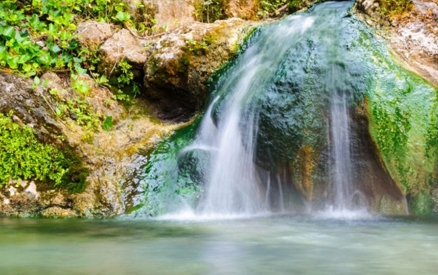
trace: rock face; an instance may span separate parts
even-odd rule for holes
[[[87,47],[92,50],[96,50],[98,46],[99,46],[110,37],[114,34],[114,27],[107,23],[93,22],[86,22],[78,25],[77,31],[78,33],[78,39],[81,44]]]
[[[102,69],[105,74],[110,75],[114,69],[122,60],[126,60],[134,69],[134,70],[141,71],[147,59],[147,56],[145,48],[147,44],[147,40],[138,38],[133,35],[130,31],[126,29],[122,29],[114,34],[113,36],[106,40],[103,44],[99,49],[99,53],[101,58],[101,62],[99,65]]]
[[[255,0],[228,0],[228,5],[226,5],[226,15],[231,18],[231,17],[235,17],[243,19],[252,20],[256,20],[257,18],[257,13],[259,9],[259,1]]]
[[[136,22],[142,22],[146,20],[154,19],[153,32],[160,32],[174,29],[181,26],[190,24],[195,21],[195,11],[194,0],[174,0],[170,1],[154,0],[124,0],[124,2],[128,4],[132,16]]]
[[[187,27],[181,28],[160,38],[150,49],[150,56],[145,66],[144,81],[148,95],[160,101],[165,110],[173,116],[187,119],[196,111],[203,107],[208,96],[207,84],[213,73],[236,55],[242,42],[254,28],[257,24],[237,19],[222,20],[211,24],[201,23],[194,23]]]
[[[438,112],[437,107],[438,90],[416,74],[417,73],[432,83],[438,86],[438,47],[438,31],[436,21],[438,14],[438,3],[434,0],[424,1],[413,1],[412,11],[396,17],[383,16],[378,4],[372,1],[356,1],[356,7],[359,15],[369,24],[375,27],[380,35],[384,36],[396,53],[399,62],[415,73],[410,72],[400,68],[396,75],[391,76],[387,73],[395,69],[390,65],[381,75],[381,83],[374,87],[369,99],[369,108],[370,132],[380,152],[382,158],[393,179],[401,186],[404,193],[407,197],[412,211],[421,214],[427,214],[432,211],[436,212],[436,193],[438,173],[437,143],[438,137],[436,133]],[[390,91],[385,94],[382,90]]]
[[[436,85],[438,85],[438,26],[435,21],[438,16],[438,0],[417,0],[413,1],[412,11],[396,17],[390,17],[383,15],[378,1],[368,0],[360,0],[356,2],[356,9],[366,22],[377,29],[389,42],[392,48],[411,68]]]
[[[0,112],[7,113],[13,109],[15,122],[21,125],[28,125],[35,129],[36,135],[41,142],[53,144],[61,148],[68,147],[74,148],[74,152],[91,172],[87,179],[87,186],[84,191],[78,194],[70,193],[66,190],[56,189],[42,182],[16,180],[0,188],[0,215],[29,216],[37,215],[48,216],[111,216],[123,213],[126,209],[130,192],[135,191],[129,188],[124,189],[122,185],[129,182],[130,175],[140,166],[135,160],[142,157],[137,153],[142,149],[149,148],[158,142],[164,136],[170,134],[177,125],[168,126],[152,122],[150,118],[144,116],[144,109],[150,107],[143,105],[133,106],[129,112],[138,119],[126,118],[127,112],[118,104],[111,99],[111,93],[106,89],[98,87],[89,77],[84,76],[83,81],[89,82],[90,92],[88,99],[94,109],[93,113],[105,116],[109,115],[113,116],[115,128],[109,131],[101,131],[97,132],[77,124],[74,119],[68,117],[61,119],[56,117],[54,109],[65,100],[77,97],[69,87],[69,83],[52,73],[44,75],[42,79],[47,81],[47,85],[43,87],[32,88],[32,83],[15,76],[0,72]],[[59,91],[55,96],[50,93],[53,88]]]

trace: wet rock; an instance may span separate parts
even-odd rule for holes
[[[235,56],[239,49],[239,45],[257,24],[237,19],[231,19],[210,24],[202,23],[194,23],[188,27],[184,27],[162,37],[150,48],[150,56],[146,64],[144,82],[149,96],[160,101],[166,117],[170,119],[178,118],[187,119],[196,111],[203,107],[208,96],[207,85],[212,74]]]
[[[41,216],[44,217],[60,217],[64,218],[69,217],[76,217],[77,215],[77,213],[71,209],[64,209],[60,207],[56,206],[45,209],[41,212]]]
[[[383,195],[380,200],[379,203],[378,208],[378,212],[383,214],[390,215],[406,215],[407,213],[407,207],[402,201],[394,199],[393,197],[387,195]]]
[[[39,196],[39,192],[38,194],[37,189],[35,183],[36,182],[31,181],[27,187],[24,191],[24,192],[28,197],[29,199],[34,200],[32,199],[37,199]]]

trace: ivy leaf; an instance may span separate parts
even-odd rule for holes
[[[108,131],[113,127],[112,116],[107,116],[102,125],[102,128],[106,131]]]
[[[38,59],[41,63],[45,65],[49,65],[51,61],[50,59],[50,55],[46,53],[43,52],[38,58]]]
[[[7,62],[8,66],[12,69],[17,69],[18,67],[18,56],[13,56],[9,58],[8,58]]]
[[[58,53],[62,50],[61,49],[57,44],[53,43],[53,44],[49,46],[49,50],[54,53]]]
[[[5,36],[7,38],[12,38],[15,34],[15,29],[11,26],[7,26],[9,27],[5,27],[2,31],[1,34]]]
[[[130,17],[129,13],[121,11],[118,11],[115,17],[115,19],[123,23],[124,22],[128,21],[130,18]]]

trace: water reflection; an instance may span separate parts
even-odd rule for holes
[[[399,274],[435,274],[438,266],[438,218],[402,217],[346,220],[334,219],[322,219],[312,216],[293,216],[283,215],[239,220],[198,221],[116,220],[40,220],[0,219],[0,274],[63,274],[156,274],[160,275],[187,274],[199,275],[234,274],[337,274],[343,275],[360,274]]]

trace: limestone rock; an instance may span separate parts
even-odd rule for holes
[[[226,13],[228,17],[238,17],[236,18],[255,20],[257,19],[257,14],[259,7],[259,1],[255,0],[231,0],[227,1],[229,2],[227,6],[226,7]]]
[[[369,19],[375,21],[373,22],[378,22],[383,20],[381,13],[379,2],[375,0],[359,0],[357,1],[356,2],[356,9],[363,13],[367,15]]]
[[[384,36],[391,46],[391,47],[405,63],[405,66],[410,66],[410,69],[415,71],[420,74],[434,84],[438,86],[438,26],[435,19],[438,18],[438,0],[417,0],[413,1],[413,9],[407,13],[397,17],[390,17],[383,15],[380,9],[379,2],[374,0],[357,0],[355,7],[358,15],[367,23],[377,29],[380,35]]]
[[[165,35],[156,42],[150,50],[150,56],[146,64],[144,81],[148,95],[161,101],[165,109],[177,116],[191,117],[192,113],[203,106],[208,96],[207,89],[208,82],[213,73],[235,56],[239,49],[239,45],[254,28],[257,23],[236,19],[222,20],[211,24],[195,22],[188,27],[181,28],[174,32]]]
[[[139,69],[143,68],[143,66],[147,59],[147,53],[145,49],[147,42],[146,40],[142,40],[134,36],[130,31],[126,29],[122,29],[113,35],[110,39],[106,40],[104,44],[100,47],[99,51],[101,58],[101,66],[106,74],[110,74],[115,66],[124,59],[131,65],[135,68]]]
[[[13,111],[15,116],[21,120],[25,124],[35,129],[37,137],[41,140],[44,141],[56,142],[58,140],[57,136],[61,134],[59,126],[61,124],[55,120],[53,112],[44,97],[42,90],[35,90],[31,88],[32,84],[31,80],[25,80],[17,76],[11,75],[6,73],[0,72],[0,112],[6,115],[9,111]]]
[[[79,24],[77,30],[78,35],[78,39],[81,44],[82,45],[91,49],[97,49],[99,45],[100,45],[107,39],[112,36],[114,32],[114,28],[110,24],[101,22],[85,22]]]

